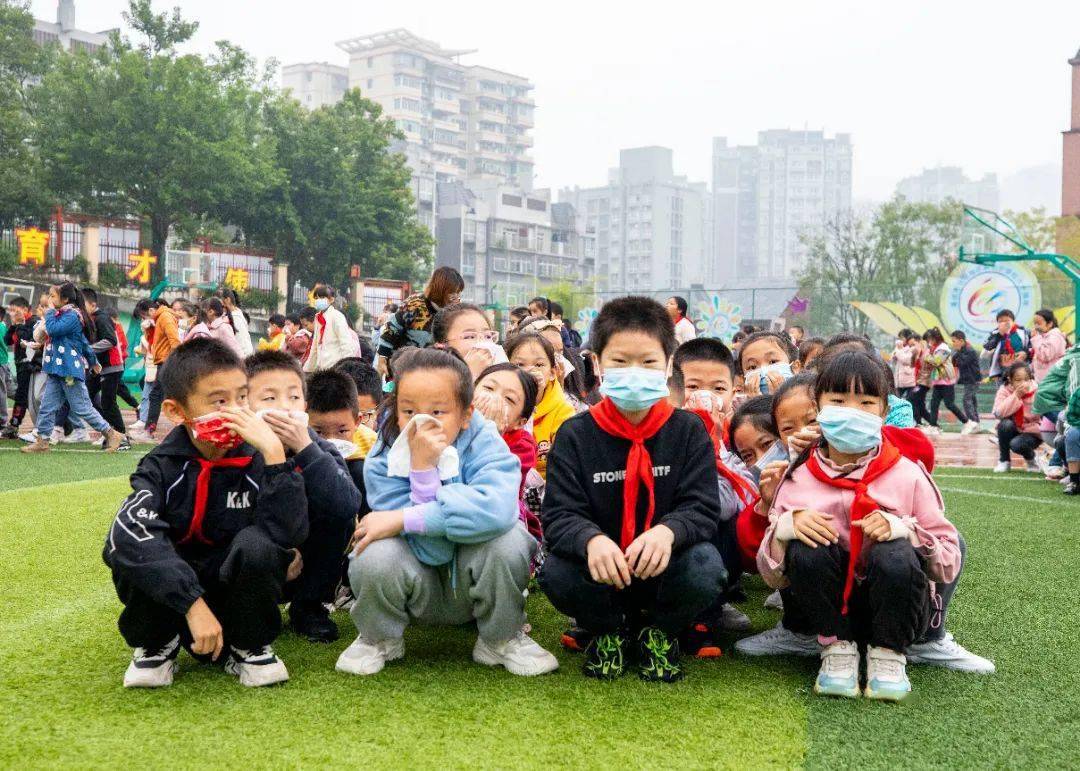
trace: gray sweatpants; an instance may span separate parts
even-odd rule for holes
[[[8,400],[9,396],[14,397],[16,386],[7,364],[0,364],[0,423],[6,423],[8,416]]]
[[[530,561],[537,549],[536,542],[522,524],[516,524],[509,532],[483,544],[457,546],[456,586],[452,586],[450,565],[435,567],[422,564],[414,555],[403,538],[395,537],[372,542],[349,566],[349,578],[356,600],[351,614],[358,631],[366,640],[375,642],[402,637],[409,622],[430,625],[460,625],[476,620],[479,637],[492,644],[499,644],[513,637],[525,624],[524,593],[530,577]]]

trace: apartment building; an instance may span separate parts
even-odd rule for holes
[[[896,194],[902,196],[911,202],[940,204],[949,199],[992,210],[997,211],[1000,205],[1000,192],[996,174],[989,173],[977,180],[969,179],[960,167],[937,167],[925,169],[919,174],[902,179],[897,185]]]
[[[289,65],[282,68],[282,89],[291,93],[302,105],[311,110],[334,104],[341,100],[348,88],[348,68],[325,62],[312,62]]]
[[[705,183],[693,183],[674,173],[672,149],[654,146],[621,150],[619,168],[609,170],[609,183],[604,187],[563,189],[559,200],[571,204],[584,220],[585,232],[595,235],[597,286],[602,291],[643,292],[699,286],[707,279],[707,191]]]
[[[508,308],[524,304],[532,297],[544,293],[544,287],[554,283],[569,282],[583,291],[591,291],[595,278],[595,237],[585,232],[584,222],[570,204],[550,202],[550,190],[529,191],[495,182],[474,184],[472,190],[460,182],[445,182],[438,185],[439,211],[437,234],[437,265],[450,265],[461,271],[466,283],[463,299],[480,304],[499,304]]]
[[[107,43],[110,35],[115,29],[93,32],[78,29],[76,25],[74,0],[60,0],[57,4],[57,14],[55,23],[36,18],[32,35],[35,42],[40,45],[56,44],[66,51],[85,51],[91,54]]]
[[[711,278],[720,284],[735,279],[787,280],[797,275],[805,258],[803,238],[821,232],[826,222],[852,207],[852,147],[850,135],[840,133],[828,139],[822,131],[769,130],[760,132],[757,145],[729,146],[725,137],[713,138],[713,215],[712,232],[713,264],[710,269]]]

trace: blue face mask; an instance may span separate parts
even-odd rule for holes
[[[326,298],[320,298],[315,300],[314,305],[315,309],[319,312],[325,311],[329,306],[329,300]]]
[[[611,399],[619,409],[632,412],[648,409],[661,400],[668,397],[669,393],[665,371],[635,367],[607,368],[603,373],[603,379],[599,389],[601,394]]]
[[[829,446],[842,453],[855,454],[868,452],[881,444],[882,418],[857,409],[839,406],[826,406],[817,414],[817,420],[825,440]]]
[[[745,373],[745,377],[751,378],[755,376],[759,378],[759,389],[761,394],[765,395],[770,393],[770,387],[767,375],[771,373],[777,373],[785,380],[795,376],[789,363],[780,362],[763,366]]]
[[[760,482],[760,478],[761,474],[767,465],[775,461],[788,461],[788,454],[782,442],[778,441],[772,444],[765,454],[760,457],[756,462],[749,467],[749,471],[754,478],[756,482]]]

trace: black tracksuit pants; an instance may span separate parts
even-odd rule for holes
[[[997,430],[999,453],[999,461],[1004,462],[1010,462],[1010,451],[1022,456],[1026,462],[1033,460],[1035,456],[1035,451],[1042,443],[1041,436],[1035,434],[1020,432],[1011,417],[998,421]]]
[[[333,601],[335,592],[342,575],[342,561],[350,538],[355,530],[355,520],[330,520],[319,518],[310,521],[308,538],[299,548],[303,564],[301,575],[285,586],[286,598],[296,605],[312,605]]]
[[[272,542],[263,530],[254,525],[240,531],[227,546],[212,554],[198,565],[193,564],[205,593],[203,597],[222,626],[226,644],[243,649],[254,649],[271,643],[281,631],[279,604],[291,553]],[[178,635],[186,644],[192,640],[184,615],[152,600],[125,577],[114,573],[114,584],[124,608],[119,619],[120,632],[130,647],[159,648]]]
[[[901,651],[922,637],[930,620],[929,581],[919,556],[905,539],[874,544],[869,550],[865,578],[855,581],[849,601],[848,614],[842,615],[842,597],[848,562],[848,552],[837,545],[810,547],[797,540],[788,542],[785,573],[791,585],[784,594],[785,610],[785,626],[795,631],[854,641]]]
[[[720,597],[727,580],[727,572],[715,546],[710,543],[698,543],[674,555],[665,571],[660,576],[643,581],[635,578],[625,590],[592,581],[586,561],[552,554],[547,557],[539,574],[539,585],[557,610],[575,619],[577,624],[595,634],[604,634],[653,624],[671,635],[679,634]]]
[[[92,401],[101,414],[114,430],[122,434],[126,432],[121,412],[117,404],[117,389],[122,373],[118,371],[97,376],[88,381],[88,392]]]
[[[12,410],[10,423],[16,427],[19,427],[27,411],[29,404],[29,393],[30,385],[33,373],[28,365],[16,368],[16,390],[14,396],[14,406]]]

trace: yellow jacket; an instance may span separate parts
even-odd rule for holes
[[[282,331],[268,340],[264,338],[259,340],[258,347],[258,351],[265,351],[269,350],[274,351],[280,351],[284,350],[286,337]]]
[[[537,456],[536,469],[546,480],[546,459],[558,430],[564,422],[575,414],[575,410],[557,379],[549,384],[533,415],[533,433],[537,446]]]

